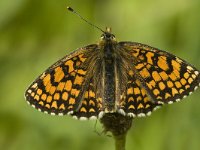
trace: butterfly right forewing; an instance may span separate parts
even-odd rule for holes
[[[91,69],[88,68],[90,60],[92,59],[90,54],[95,54],[95,50],[97,46],[95,43],[94,45],[90,45],[79,49],[71,54],[66,56],[62,59],[57,62],[50,67],[32,83],[25,93],[26,98],[28,103],[40,111],[54,115],[72,114],[80,108],[82,104],[82,100],[86,91],[88,90],[89,84],[88,79],[91,77],[88,77],[88,73]],[[95,62],[90,62],[93,63]]]

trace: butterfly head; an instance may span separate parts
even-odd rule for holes
[[[101,41],[105,42],[109,42],[110,41],[111,42],[112,40],[112,42],[115,41],[116,41],[115,34],[114,36],[111,32],[111,28],[106,28],[106,32],[105,30],[101,36]]]

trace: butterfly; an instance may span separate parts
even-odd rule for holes
[[[174,55],[167,52],[144,44],[133,42],[118,42],[115,37],[111,32],[110,28],[106,28],[101,37],[99,44],[93,44],[80,48],[56,62],[40,75],[28,88],[25,93],[26,101],[32,106],[38,110],[51,115],[70,115],[74,118],[82,120],[102,118],[106,113],[117,113],[131,117],[138,117],[149,116],[151,112],[165,104],[170,104],[174,102],[177,102],[189,95],[200,86],[200,71],[184,60]]]

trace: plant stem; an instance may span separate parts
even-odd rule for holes
[[[100,120],[100,122],[103,124],[104,128],[104,132],[111,132],[114,138],[115,142],[115,149],[118,150],[125,150],[126,139],[126,135],[132,124],[132,118],[128,117],[129,116],[124,116],[118,113],[106,113]]]
[[[115,136],[114,135],[115,145],[115,150],[125,150],[126,138],[126,133],[121,135]]]

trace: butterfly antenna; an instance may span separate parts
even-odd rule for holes
[[[106,32],[102,30],[102,29],[95,25],[90,22],[84,18],[72,8],[68,6],[67,9],[71,12],[75,14],[84,21],[95,28],[96,28],[102,32],[104,33]]]

